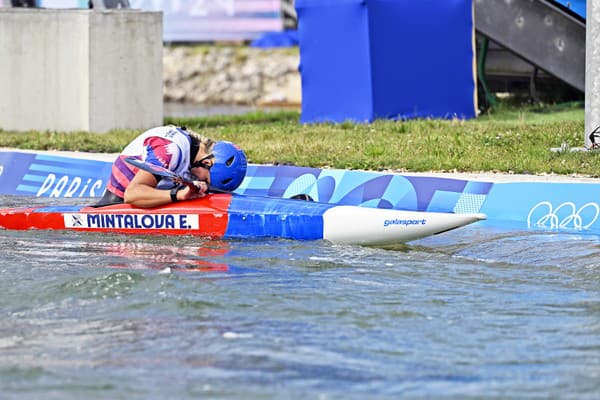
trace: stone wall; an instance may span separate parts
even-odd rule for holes
[[[204,104],[274,105],[284,105],[297,106],[301,104],[301,82],[298,70],[299,56],[297,48],[272,49],[262,49],[240,46],[165,46],[163,54],[164,100]]]

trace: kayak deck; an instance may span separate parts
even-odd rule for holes
[[[196,200],[173,203],[160,207],[143,209],[124,204],[96,208],[87,206],[48,206],[0,209],[0,227],[13,230],[40,229],[88,231],[95,232],[111,232],[127,234],[191,235],[218,238],[250,238],[273,237],[297,240],[326,240],[336,243],[374,245],[402,243],[464,226],[486,218],[481,214],[460,214],[407,211],[351,206],[342,206],[306,201],[227,194],[213,194]]]

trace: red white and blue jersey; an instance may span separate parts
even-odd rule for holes
[[[189,177],[191,139],[188,133],[183,129],[171,125],[154,128],[144,132],[132,141],[117,158],[113,164],[110,177],[107,186],[107,190],[123,199],[125,190],[137,172],[137,168],[124,161],[126,157],[134,156],[142,160],[168,169],[181,176]],[[167,189],[173,187],[173,181],[162,178],[156,187]]]

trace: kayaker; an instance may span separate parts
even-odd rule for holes
[[[212,188],[223,191],[232,191],[241,183],[246,171],[246,159],[242,149],[229,142],[216,142],[211,139],[197,134],[189,129],[169,125],[150,129],[141,134],[128,144],[113,164],[111,173],[104,196],[96,205],[98,207],[113,204],[127,203],[140,207],[156,207],[172,202],[199,198],[207,195],[212,181]],[[134,156],[145,162],[164,167],[178,175],[194,181],[194,189],[134,167],[125,161],[125,158]]]

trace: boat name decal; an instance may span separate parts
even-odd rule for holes
[[[64,213],[65,228],[93,228],[116,229],[199,229],[199,217],[195,214],[96,214],[74,213]]]
[[[387,227],[391,225],[401,225],[405,226],[414,225],[424,225],[427,223],[426,219],[387,219],[385,220],[384,221],[384,227]]]
[[[587,229],[594,224],[600,215],[600,206],[594,202],[587,203],[578,208],[573,202],[565,202],[554,208],[553,204],[548,201],[541,201],[530,209],[527,219],[527,223],[528,227],[537,226],[537,227],[562,228]],[[546,213],[537,219],[537,212]]]

